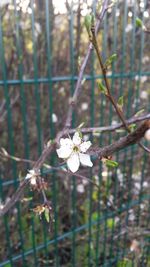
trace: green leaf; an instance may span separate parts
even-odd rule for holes
[[[93,212],[92,215],[92,220],[94,221],[98,220],[99,216],[98,212]]]
[[[137,17],[136,20],[136,26],[138,27],[142,27],[143,25],[143,23],[141,19]]]
[[[97,84],[100,91],[102,93],[106,95],[107,95],[107,90],[105,86],[103,85],[101,81],[98,81]]]
[[[126,259],[118,261],[117,266],[118,267],[132,267],[133,266],[132,261],[128,259]]]
[[[123,96],[120,96],[118,100],[118,105],[123,107],[123,103],[124,101]]]
[[[122,110],[124,103],[124,97],[122,95],[120,98],[119,96],[118,103],[117,104],[120,109]]]
[[[114,54],[109,57],[104,64],[105,68],[108,68],[117,58],[117,54],[114,53]]]
[[[50,222],[49,209],[47,208],[46,207],[44,213],[46,221],[49,223]]]
[[[84,23],[87,31],[90,36],[91,32],[90,34],[91,31],[92,21],[92,16],[88,14],[88,15],[85,16],[85,18]]]
[[[142,114],[145,110],[143,109],[140,110],[133,116],[137,117]]]
[[[118,167],[118,162],[111,160],[106,159],[106,161],[105,162],[107,167],[114,167],[112,168],[117,167]]]
[[[115,225],[115,220],[112,218],[108,218],[110,219],[107,219],[106,223],[108,228],[112,229]]]
[[[136,128],[136,124],[132,124],[128,126],[130,127],[129,128],[132,133],[135,129]]]
[[[91,36],[91,29],[93,25],[94,27],[94,21],[95,19],[94,14],[90,15],[89,14],[85,16],[85,18],[84,23],[89,36],[90,38]]]

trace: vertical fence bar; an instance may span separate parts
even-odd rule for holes
[[[117,13],[118,9],[118,1],[117,1],[113,9],[113,15],[112,13],[113,19],[113,43],[112,54],[116,53],[117,55],[117,61],[119,56],[117,53],[117,39],[118,21]],[[115,216],[113,219],[111,233],[111,238],[110,245],[109,254],[110,260],[114,255],[113,250],[114,246],[114,242],[115,226],[116,228],[115,221]],[[117,174],[117,170],[114,170],[115,180],[113,194],[113,204],[116,208],[117,200],[118,182],[118,181],[116,178]],[[116,88],[115,84],[117,81],[114,77],[116,64],[114,61],[112,64],[112,80],[111,89],[114,96],[116,95]],[[116,154],[116,159],[117,163],[119,159],[118,157],[118,154]],[[118,99],[120,96],[121,95],[118,95]]]
[[[120,95],[123,95],[124,93],[124,82],[123,73],[125,72],[126,56],[126,48],[127,44],[126,37],[126,28],[127,22],[128,10],[127,1],[125,0],[124,3],[123,9],[124,13],[122,19],[122,32],[123,30],[122,37],[122,53],[121,66],[121,70],[120,87]],[[116,254],[116,262],[118,261],[119,257],[119,252],[120,252],[119,248],[121,239],[122,221],[120,220],[118,224],[118,233],[120,233],[117,243],[116,248],[117,253]],[[124,153],[123,160],[124,163],[123,168],[123,183],[127,182],[126,181],[126,177],[125,175],[126,169],[126,160],[127,156],[126,154],[126,150],[125,148],[123,155]],[[122,193],[120,199],[120,208],[121,208],[124,202],[124,199],[123,199],[125,191],[125,187],[123,190],[122,188]],[[121,152],[118,152],[118,156],[119,156]]]
[[[3,39],[2,30],[1,17],[0,20],[0,45],[1,55],[0,55],[2,63],[2,68],[4,84],[4,93],[6,104],[7,116],[8,134],[9,145],[10,153],[13,156],[15,152],[15,145],[14,147],[15,142],[14,138],[14,134],[11,109],[10,99],[9,90],[7,83],[7,73],[5,59],[5,53],[3,45]],[[21,216],[20,211],[19,204],[17,204],[17,212],[18,224],[19,230],[18,230],[20,238],[20,241],[23,248],[23,237],[21,229]],[[18,184],[17,177],[17,166],[15,161],[13,161],[12,164],[12,169],[14,184],[14,185],[16,189]],[[7,236],[11,233],[9,233],[9,228],[7,223],[7,219],[5,219]],[[23,264],[25,263],[24,252],[22,247],[22,255]],[[10,254],[11,263],[13,267],[13,265],[12,260]],[[9,242],[11,242],[10,239]]]
[[[108,29],[109,31],[108,24],[108,13],[106,13],[104,23],[104,44],[105,44],[104,48],[103,52],[104,50],[103,58],[104,58],[103,60],[105,61],[109,55],[108,54]],[[108,207],[108,203],[106,200],[106,209],[105,214],[104,227],[103,232],[104,230],[104,238],[102,248],[102,254],[103,259],[104,263],[106,259],[106,254],[107,232],[107,223]],[[110,113],[108,119],[110,123]],[[109,110],[111,105],[109,102]],[[104,118],[107,118],[105,117],[106,115],[104,114]],[[109,178],[107,176],[107,182]],[[108,193],[108,189],[107,191],[106,195]],[[107,102],[107,99],[104,100]],[[107,185],[107,184],[106,182],[106,187]],[[105,108],[106,110],[106,107]]]
[[[49,91],[48,89],[49,95],[49,114],[50,134],[50,138],[53,139],[55,134],[55,129],[52,121],[53,107],[53,84],[51,79],[52,75],[52,28],[52,17],[50,17],[50,9],[52,8],[53,2],[52,0],[48,1],[49,0],[46,0],[45,4],[46,22],[46,30],[47,50],[47,62],[48,70],[47,68],[48,73],[48,77],[50,81],[49,84]],[[55,172],[53,172],[52,179],[52,189],[53,193],[52,196],[54,212],[54,238],[55,240],[54,247],[55,267],[59,266],[59,258],[58,243],[57,239],[58,233],[58,210],[57,205],[58,193],[56,176]],[[52,157],[51,161],[52,166],[55,162],[55,157],[53,154],[53,159]]]
[[[70,64],[71,76],[70,91],[72,97],[74,90],[74,79],[75,71],[74,52],[74,12],[73,10],[74,4],[73,0],[72,0],[70,4],[69,11],[69,34],[70,52]],[[76,188],[76,177],[74,176],[72,176],[72,183],[71,196],[72,208],[71,206],[72,212],[72,266],[75,267],[77,263],[76,262],[76,234],[75,230],[77,226],[77,222],[76,205],[76,197],[77,193]],[[72,127],[75,127],[75,113],[73,113],[72,118]]]

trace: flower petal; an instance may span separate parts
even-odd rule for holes
[[[63,146],[65,147],[61,147],[58,149],[56,149],[56,151],[58,155],[59,158],[67,159],[71,154],[72,153],[72,149],[66,146],[67,147]]]
[[[81,153],[79,153],[79,158],[82,165],[92,167],[93,165],[93,164],[90,158],[90,155]]]
[[[69,147],[73,146],[73,143],[71,139],[67,138],[61,138],[60,141],[60,146],[69,146]]]
[[[80,163],[79,158],[79,157],[78,153],[73,153],[69,158],[67,161],[67,165],[68,167],[71,171],[71,172],[75,173],[79,168]]]
[[[25,177],[25,179],[30,179],[32,176],[32,174],[28,173]]]
[[[81,152],[85,152],[84,153],[89,149],[92,144],[91,141],[85,141],[87,142],[83,142],[80,146],[80,148]]]
[[[80,132],[75,132],[74,136],[73,137],[73,141],[74,145],[80,145],[81,143],[81,139],[79,133]]]

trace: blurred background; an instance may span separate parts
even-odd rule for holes
[[[115,154],[112,158],[119,163],[119,168],[109,169],[96,159],[93,169],[81,168],[81,174],[91,179],[100,186],[100,191],[86,180],[68,176],[58,172],[49,172],[43,169],[43,176],[48,184],[47,196],[52,203],[54,221],[50,232],[46,221],[33,213],[32,209],[42,202],[40,193],[27,190],[23,199],[5,217],[0,220],[1,238],[0,249],[0,266],[10,267],[31,266],[81,266],[85,267],[106,266],[128,267],[135,266],[150,266],[150,231],[149,218],[150,206],[149,183],[150,178],[149,159],[142,149],[135,145]],[[87,33],[84,24],[84,19],[87,14],[94,12],[97,19],[102,1],[82,0],[0,0],[0,148],[4,148],[10,155],[26,159],[37,160],[46,142],[53,137],[64,125],[69,103],[74,90],[81,64],[85,56],[89,42]],[[150,112],[150,68],[150,34],[143,31],[136,23],[136,17],[140,18],[145,26],[150,30],[150,0],[119,0],[110,7],[101,24],[98,40],[104,62],[113,53],[117,53],[117,59],[109,70],[108,75],[111,85],[112,92],[117,99],[124,95],[124,113],[126,118],[130,118],[140,110],[142,115]],[[115,125],[119,120],[111,105],[99,91],[97,87],[97,80],[103,78],[94,51],[88,62],[82,84],[82,90],[75,114],[73,116],[72,127],[76,127],[83,122],[85,127]],[[17,187],[20,181],[31,167],[30,163],[17,162],[7,158],[1,152],[0,157],[0,203],[7,202]],[[98,134],[84,136],[85,141],[90,138],[93,144],[103,146],[117,140],[127,133],[123,130],[110,133],[106,132]],[[55,153],[46,162],[58,166],[59,162]]]

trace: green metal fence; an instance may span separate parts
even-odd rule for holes
[[[147,155],[135,145],[114,155],[120,166],[115,170],[104,169],[102,163],[97,163],[97,167],[87,172],[88,176],[100,185],[100,191],[90,184],[73,177],[62,177],[56,172],[49,172],[43,169],[43,175],[48,183],[48,197],[52,201],[54,221],[53,228],[49,233],[46,222],[33,214],[32,208],[41,201],[40,194],[30,191],[26,192],[22,202],[18,204],[5,217],[1,219],[0,266],[117,266],[150,266],[149,248],[149,223],[150,197],[148,188],[149,176],[149,160]],[[42,1],[19,1],[15,0],[0,2],[0,124],[1,142],[0,147],[4,147],[12,156],[36,160],[42,151],[45,141],[54,137],[56,132],[63,127],[69,98],[73,93],[75,84],[78,78],[79,62],[85,56],[88,40],[83,24],[85,9],[96,11],[97,1],[70,1],[65,7],[65,13],[57,12],[55,5],[57,1],[46,0]],[[110,80],[112,92],[117,96],[125,95],[125,114],[128,119],[142,107],[148,114],[150,110],[149,105],[150,93],[148,87],[150,77],[149,64],[149,36],[136,26],[136,17],[140,17],[144,24],[148,24],[148,15],[149,1],[117,1],[105,16],[99,38],[103,59],[107,58],[112,53],[118,53],[118,60],[114,63],[108,76]],[[110,125],[118,120],[112,106],[106,103],[104,96],[99,96],[96,87],[96,80],[102,77],[99,70],[95,54],[93,53],[88,65],[85,75],[84,90],[79,101],[77,111],[73,118],[72,126],[75,127],[84,121],[91,126]],[[19,180],[24,178],[27,170],[31,168],[29,164],[1,158],[0,167],[0,196],[2,203],[7,200],[18,186]],[[98,142],[101,147],[118,139],[123,133],[116,132],[90,137],[93,142]],[[57,166],[58,162],[55,154],[48,161]],[[136,249],[131,251],[134,244]]]

